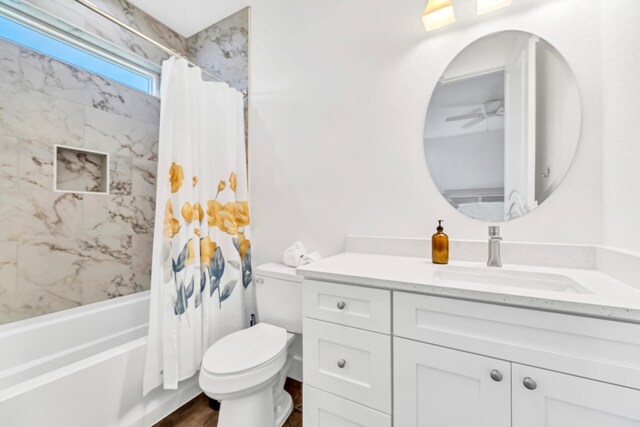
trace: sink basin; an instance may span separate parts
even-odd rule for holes
[[[494,285],[503,286],[513,288],[542,290],[547,291],[568,293],[587,294],[593,293],[571,278],[560,274],[530,272],[493,268],[448,266],[439,268],[433,276],[437,279],[447,281]]]

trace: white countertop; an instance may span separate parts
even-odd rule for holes
[[[312,279],[394,290],[428,294],[438,296],[471,300],[588,316],[640,323],[640,290],[615,279],[599,271],[563,268],[537,267],[517,265],[504,265],[501,269],[513,271],[558,274],[569,277],[587,289],[589,293],[569,293],[553,291],[438,279],[437,271],[451,267],[471,267],[488,268],[483,263],[454,261],[447,265],[434,265],[430,259],[395,256],[354,253],[343,253],[297,269],[297,274]]]

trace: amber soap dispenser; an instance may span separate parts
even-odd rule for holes
[[[438,220],[439,223],[437,228],[437,232],[432,237],[432,262],[435,264],[448,264],[449,256],[449,241],[448,237],[444,232],[442,225],[443,220]]]

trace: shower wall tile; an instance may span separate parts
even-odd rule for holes
[[[110,193],[118,195],[132,195],[132,161],[131,157],[126,156],[110,155]]]
[[[159,126],[145,123],[96,109],[87,108],[85,112],[85,148],[146,160],[157,160],[158,150]]]
[[[101,267],[109,274],[98,281],[90,282],[84,282],[83,287],[83,304],[88,304],[122,296],[128,295],[145,290],[136,283],[135,279],[130,267],[119,264],[114,264],[104,263]]]
[[[133,274],[131,268],[131,236],[114,237],[102,236],[87,236],[82,238],[48,239],[20,243],[18,251],[18,266],[19,272],[18,287],[21,292],[40,290],[50,292],[57,297],[76,304],[86,304],[88,296],[90,302],[98,301],[87,294],[87,289],[107,289],[112,283],[121,281],[124,277],[131,280]]]
[[[37,290],[36,291],[16,293],[4,295],[0,295],[0,323],[7,323],[34,317],[79,306],[80,304],[58,297],[49,292]]]
[[[127,1],[121,0],[95,0],[94,4],[131,26],[147,35],[154,36],[159,41],[180,52],[184,52],[186,48],[186,40],[181,36]],[[127,32],[128,37],[136,37]]]
[[[16,241],[31,240],[44,237],[51,238],[63,238],[75,236],[82,232],[82,195],[67,193],[57,193],[42,191],[14,191],[14,192],[1,192],[2,203],[0,203],[0,241]]]
[[[137,8],[124,1],[114,0],[96,0],[96,5],[136,29],[175,50],[184,53],[186,49],[186,40],[181,36]],[[84,26],[85,30],[97,35],[140,56],[159,64],[170,56],[162,50],[112,23],[105,24],[105,20],[95,16],[87,16]]]
[[[89,72],[35,51],[25,48],[21,48],[19,82],[22,87],[84,105],[93,107],[149,123],[157,124],[159,115],[159,99],[153,96]]]
[[[134,283],[131,263],[132,247],[132,237],[128,235],[119,237],[111,236],[105,236],[101,233],[97,234],[93,233],[93,237],[88,237],[79,241],[85,253],[89,255],[87,259],[81,261],[81,268],[78,277],[82,287],[83,298],[82,303],[86,304],[129,294],[141,290]]]
[[[96,109],[117,114],[122,116],[153,125],[158,126],[160,113],[160,100],[156,97],[103,78],[94,75],[94,82],[96,82],[91,93],[91,105]]]
[[[95,153],[59,148],[57,153],[56,170],[56,186],[57,190],[71,191],[96,192],[105,192],[106,190],[104,181],[107,179],[104,168],[106,163],[106,156]]]
[[[96,195],[84,195],[83,211],[85,231],[97,233],[101,235],[121,235],[148,234],[153,232],[155,210],[154,198],[140,196]]]
[[[156,179],[158,166],[157,162],[137,159],[133,159],[132,182],[132,194],[138,196],[142,196],[155,197],[156,193]]]
[[[17,189],[18,173],[18,142],[17,138],[0,135],[0,190],[13,190]]]
[[[132,268],[136,285],[140,287],[143,290],[147,290],[150,288],[151,278],[152,249],[153,247],[153,234],[141,234],[139,235],[134,235],[132,239]]]
[[[80,27],[83,23],[87,12],[81,7],[71,7],[75,2],[69,2],[65,0],[22,0],[23,2],[28,3],[39,8],[45,12],[61,20]],[[75,6],[80,6],[79,4]]]
[[[91,105],[95,86],[101,78],[88,72],[51,57],[23,47],[20,50],[20,83],[23,87],[37,91],[42,93],[85,105]]]
[[[78,279],[78,275],[83,265],[83,257],[87,256],[77,245],[75,239],[67,238],[49,237],[20,243],[18,247],[18,288],[20,292],[39,291],[45,291],[74,304],[82,304],[82,287]]]
[[[54,190],[54,185],[53,181],[54,177],[54,144],[50,142],[23,139],[18,141],[18,169],[19,173],[18,186],[20,190]]]
[[[0,39],[0,324],[40,315],[149,289],[150,285],[160,108],[160,99],[30,50]],[[109,153],[110,186],[108,195],[65,193],[54,192],[54,144]],[[168,55],[74,3],[64,0],[28,0],[33,4],[128,50],[158,63]],[[96,4],[135,27],[179,51],[186,53],[187,41],[123,0],[94,0]],[[97,162],[75,156],[60,164],[60,179],[66,183],[81,184],[87,189],[95,189],[98,179]]]
[[[16,291],[17,277],[17,242],[0,242],[0,297]]]
[[[133,206],[133,196],[107,195],[84,195],[83,206],[84,227],[86,232],[90,232],[96,235],[112,236],[131,235],[134,233],[133,224],[137,222],[136,216],[136,212]]]
[[[19,68],[20,48],[16,45],[3,39],[0,39],[0,82],[11,85],[15,85],[18,83],[19,73]]]
[[[135,213],[135,220],[132,225],[135,234],[149,234],[153,233],[155,214],[155,200],[153,197],[133,196],[133,210]]]
[[[20,87],[0,83],[0,126],[4,134],[27,139],[35,139],[77,146],[82,144],[84,129],[84,110],[81,105],[56,97]]]
[[[32,4],[67,22],[72,24],[143,57],[158,62],[167,58],[167,54],[156,47],[90,11],[77,3],[66,0],[27,0]],[[128,2],[120,0],[93,0],[94,4],[126,23],[159,41],[180,52],[186,52],[186,43],[185,39]]]
[[[232,86],[240,90],[248,89],[248,70],[249,66],[248,53],[249,44],[248,39],[249,13],[248,9],[244,9],[194,35],[187,40],[187,46],[189,57],[202,67],[208,69],[221,77]]]

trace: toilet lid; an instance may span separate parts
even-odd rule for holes
[[[265,323],[259,323],[253,327],[236,332],[226,336],[211,346],[204,355],[202,366],[204,370],[210,373],[220,375],[236,373],[253,369],[273,359],[285,349],[287,341],[287,330]]]

